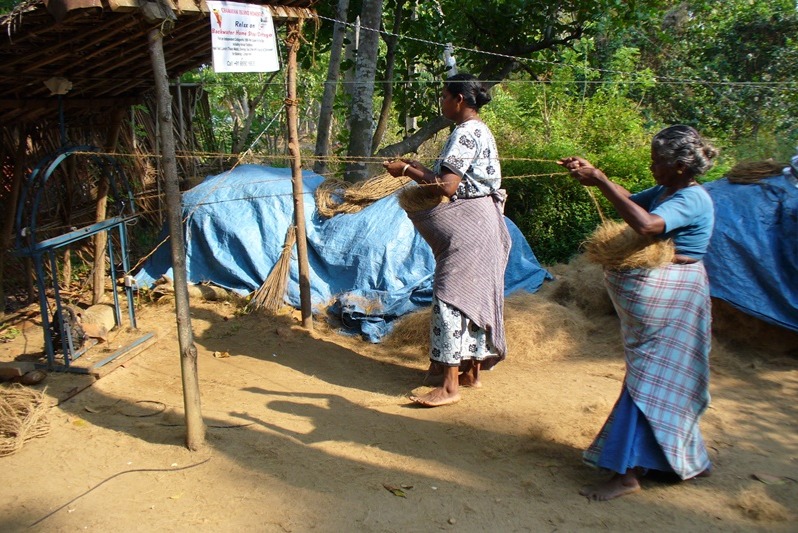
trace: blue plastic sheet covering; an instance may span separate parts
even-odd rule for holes
[[[727,301],[739,310],[773,324],[798,331],[798,183],[788,170],[784,175],[765,179],[755,184],[732,184],[726,178],[705,184],[714,202],[716,217],[715,227],[708,252],[704,259],[710,281],[711,296]]]
[[[431,303],[434,260],[431,250],[416,231],[392,194],[357,213],[337,215],[326,220],[316,213],[314,192],[324,178],[310,171],[303,171],[303,187],[311,292],[314,313],[324,309],[337,314],[348,328],[377,343],[389,330],[394,319]],[[278,261],[293,214],[291,169],[242,164],[232,170],[206,179],[182,196],[186,241],[186,266],[189,283],[210,282],[245,295],[259,288]],[[511,254],[505,277],[505,294],[521,290],[534,293],[550,275],[540,264],[520,231],[509,219],[505,219],[512,238]],[[162,245],[135,276],[139,286],[149,286],[162,275],[172,278],[170,246]],[[300,307],[297,260],[294,252],[290,269],[286,300],[291,306]]]

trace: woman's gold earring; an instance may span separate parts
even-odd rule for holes
[[[681,175],[683,172],[682,170],[677,170],[677,174]]]

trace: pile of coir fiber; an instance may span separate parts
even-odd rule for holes
[[[0,386],[0,456],[10,455],[18,451],[29,440],[45,436],[50,430],[48,414],[51,406],[42,393],[18,384]]]
[[[570,353],[577,346],[584,343],[593,326],[582,314],[579,310],[569,308],[537,294],[518,292],[507,298],[505,302],[505,335],[507,339],[508,349],[514,359],[529,361],[549,361]],[[429,351],[431,308],[426,308],[403,317],[396,325],[391,333],[384,341],[385,345],[418,358],[426,358]]]
[[[505,304],[505,326],[509,352],[512,359],[533,362],[549,361],[585,352],[585,347],[592,347],[598,341],[604,341],[603,332],[612,331],[617,341],[617,347],[610,346],[606,356],[621,357],[620,327],[603,280],[603,269],[580,254],[569,263],[546,267],[557,279],[546,282],[536,294],[516,293],[507,298]],[[798,356],[798,333],[766,323],[754,317],[744,314],[722,301],[713,299],[713,364],[726,361],[736,367],[738,355],[750,354],[750,348],[756,348],[756,355],[766,360],[784,358],[789,361]],[[428,307],[403,317],[383,342],[398,355],[406,359],[427,360],[429,353],[429,344],[431,312]]]
[[[406,212],[410,213],[430,209],[442,203],[446,203],[450,201],[449,197],[444,196],[431,193],[429,188],[422,186],[407,186],[402,189],[398,196],[398,203]]]
[[[759,183],[764,178],[781,175],[785,164],[776,162],[772,159],[757,161],[743,161],[738,163],[726,173],[727,180],[732,183],[745,184]]]

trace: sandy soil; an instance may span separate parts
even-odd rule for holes
[[[201,451],[191,452],[184,446],[183,397],[173,306],[148,304],[137,311],[140,331],[157,333],[157,342],[98,381],[72,374],[52,373],[37,387],[58,403],[50,412],[51,430],[47,436],[27,442],[18,453],[1,458],[0,530],[65,531],[533,531],[635,531],[652,528],[663,531],[795,531],[798,496],[798,362],[796,337],[740,325],[716,336],[713,355],[712,404],[701,425],[715,465],[713,477],[681,483],[646,480],[642,492],[609,502],[592,503],[577,494],[582,484],[606,477],[581,463],[580,455],[604,421],[620,390],[624,368],[617,320],[612,314],[576,312],[549,299],[559,293],[554,283],[525,316],[508,309],[508,319],[515,317],[508,360],[484,376],[484,388],[464,391],[461,403],[437,409],[415,409],[406,399],[411,390],[420,391],[427,359],[420,347],[369,344],[319,323],[312,334],[299,327],[295,316],[240,315],[229,302],[191,302],[207,441]],[[0,360],[10,360],[41,351],[41,333],[34,318],[16,324],[24,334],[0,346]],[[113,333],[103,351],[114,350],[122,338]],[[559,320],[550,318],[560,306]]]

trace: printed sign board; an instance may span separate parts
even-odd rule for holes
[[[211,0],[206,2],[210,12],[210,16],[214,71],[218,73],[233,72],[271,72],[280,70],[276,38],[271,12],[268,7],[260,5]]]

